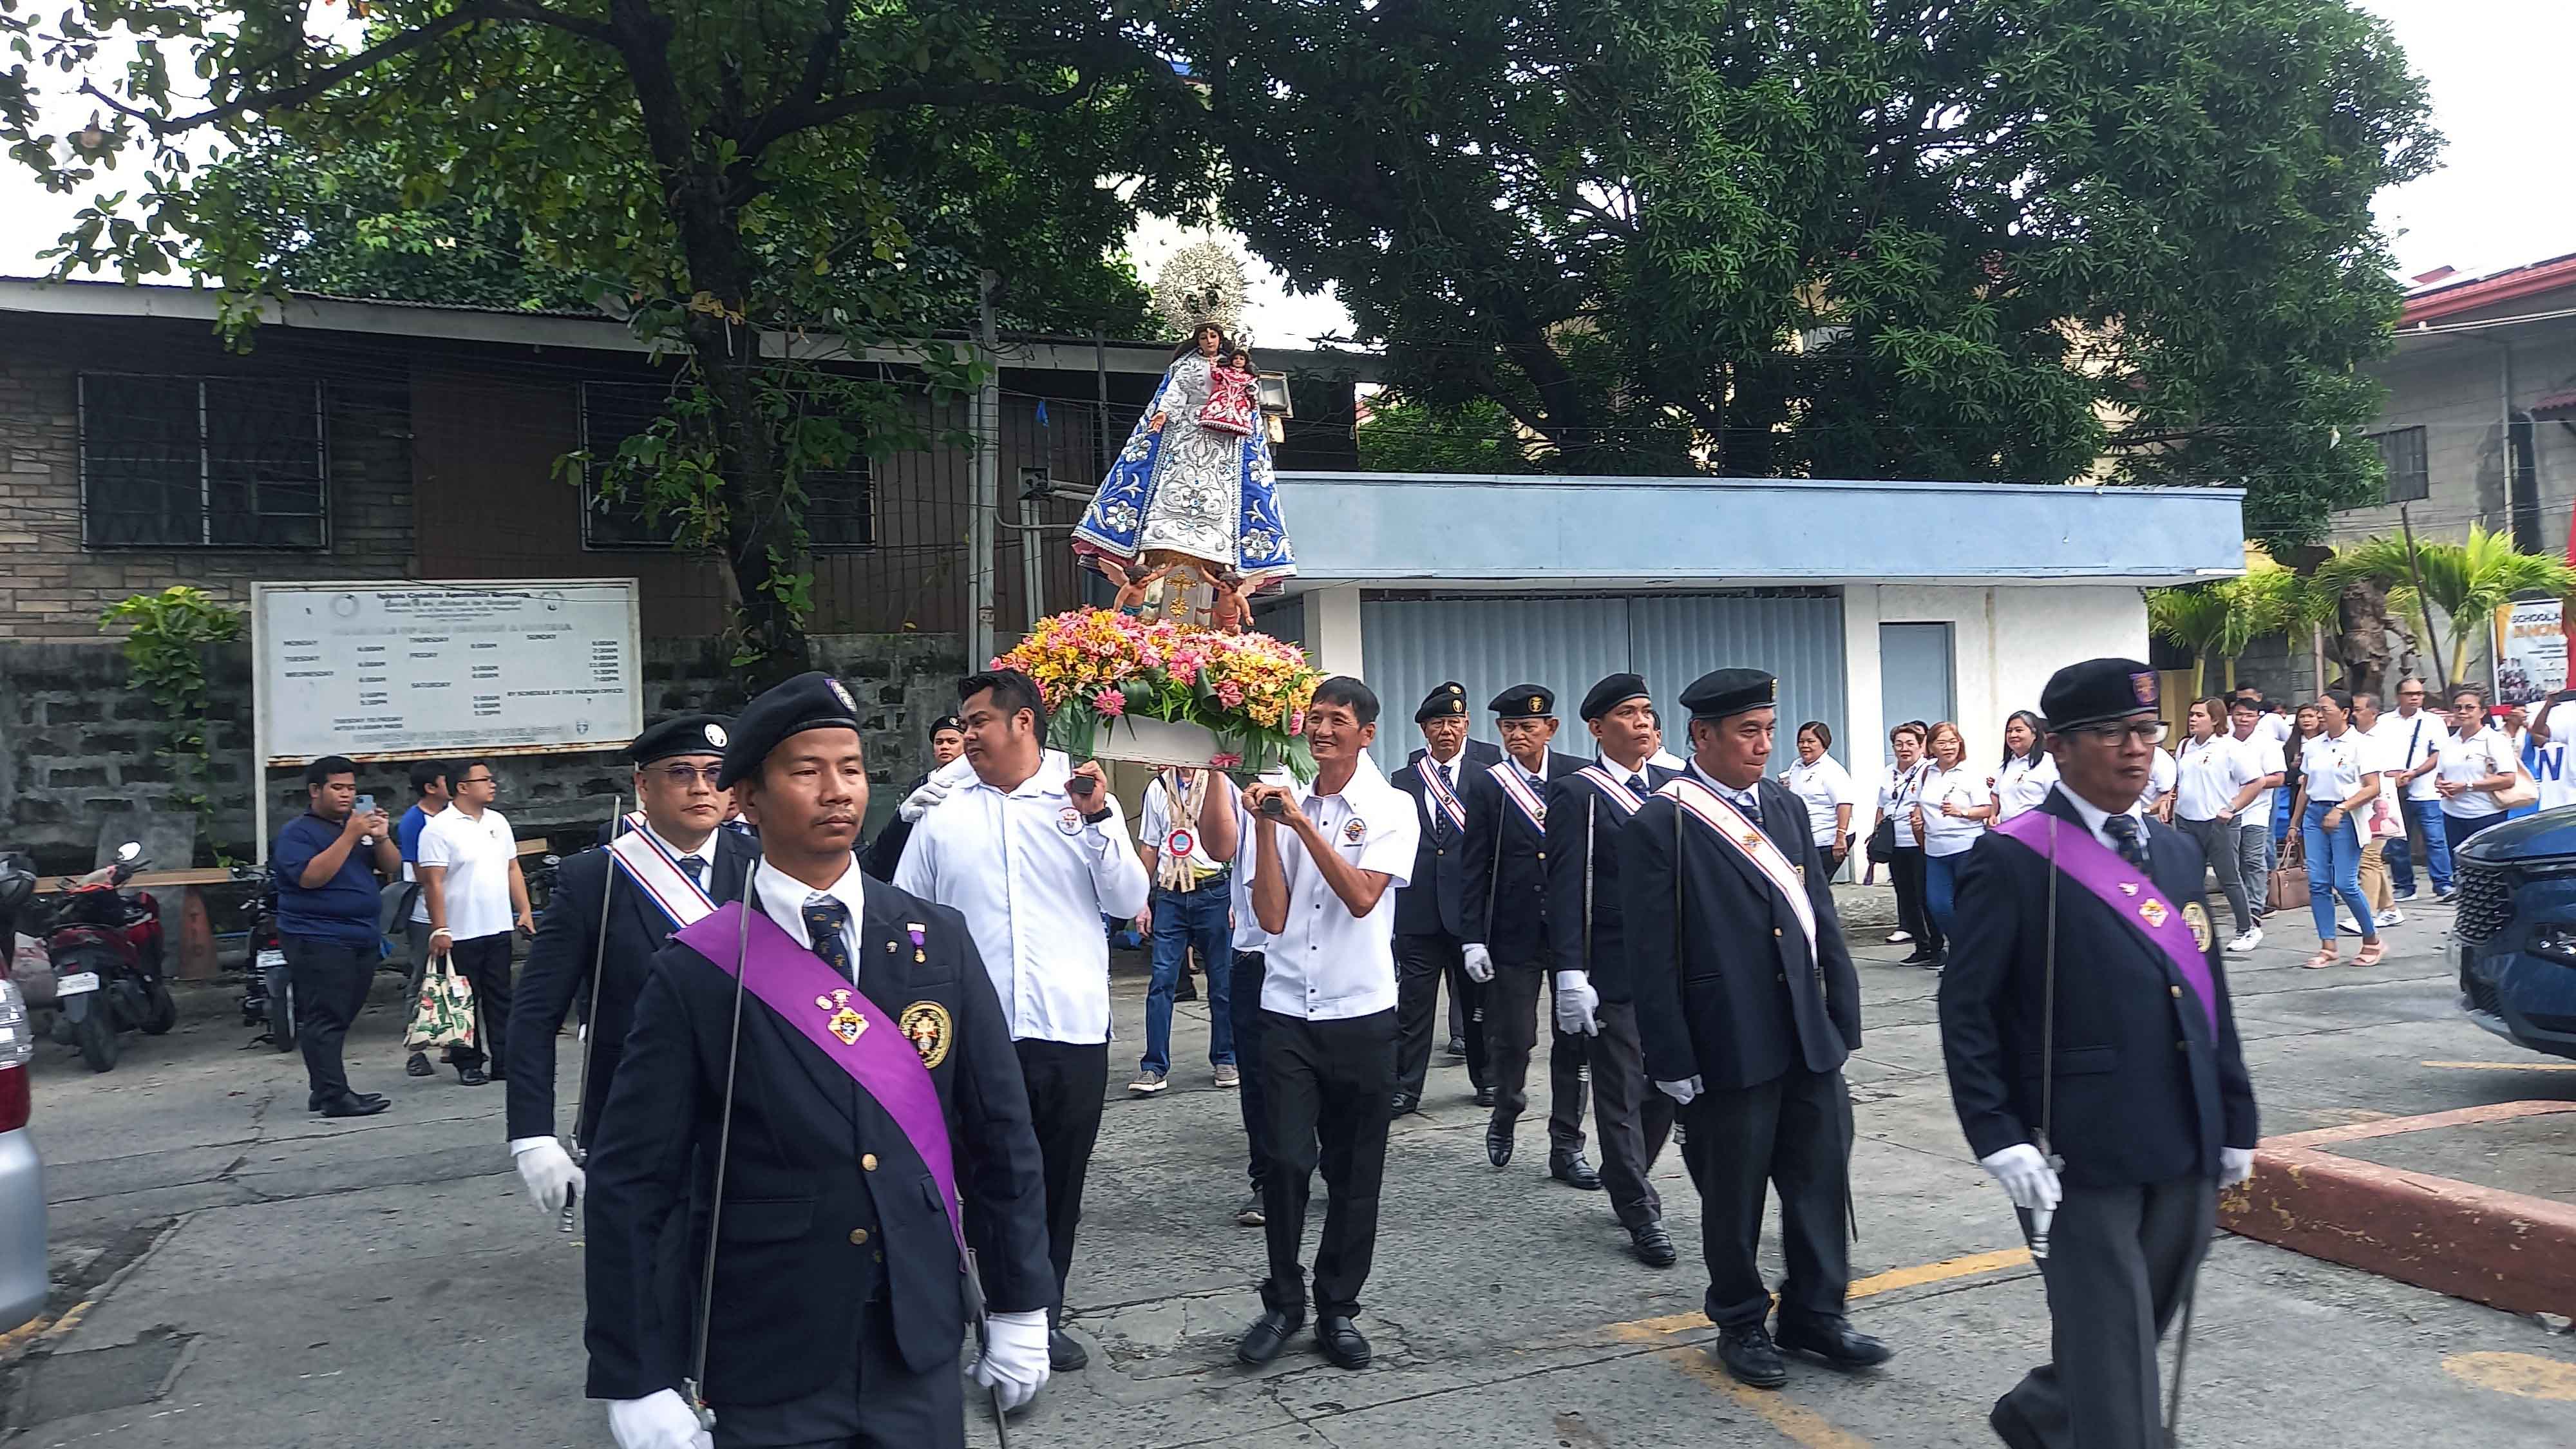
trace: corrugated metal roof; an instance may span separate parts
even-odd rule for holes
[[[2399,324],[2401,328],[2440,320],[2490,305],[2561,288],[2576,287],[2576,252],[2476,277],[2444,280],[2410,292],[2403,301]]]
[[[2544,396],[2529,410],[2535,419],[2548,420],[2576,420],[2576,388],[2568,388]]]

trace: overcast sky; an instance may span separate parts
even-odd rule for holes
[[[2378,207],[2402,273],[2410,276],[2448,265],[2472,275],[2576,251],[2576,186],[2570,186],[2569,59],[2576,56],[2576,0],[2358,0],[2390,23],[2415,67],[2431,84],[2437,125],[2448,139],[2441,171],[2382,197]],[[20,168],[0,162],[0,272],[24,276],[42,270],[34,255],[60,235],[76,205],[38,189]],[[1312,336],[1348,331],[1348,315],[1329,297],[1293,297],[1275,273],[1253,278],[1250,322],[1256,334],[1273,345],[1295,345]],[[1135,239],[1137,259],[1150,282],[1152,264],[1178,240],[1170,227],[1148,227]],[[64,112],[67,126],[86,116],[86,106]]]

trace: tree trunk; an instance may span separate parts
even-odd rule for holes
[[[2390,662],[2385,585],[2363,579],[2348,586],[2339,598],[2338,627],[2330,642],[2332,656],[2343,668],[2342,688],[2353,693],[2383,693]]]

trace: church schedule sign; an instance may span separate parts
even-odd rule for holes
[[[451,583],[258,585],[252,599],[260,754],[270,764],[298,764],[329,753],[361,757],[616,748],[634,737],[642,726],[637,587],[633,579]]]

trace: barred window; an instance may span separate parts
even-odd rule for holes
[[[628,439],[648,431],[660,416],[670,392],[663,384],[589,380],[580,385],[581,445],[592,460],[582,482],[584,543],[591,550],[659,549],[671,546],[678,524],[667,516],[657,525],[648,522],[642,499],[633,496],[607,497],[598,486],[605,468]],[[805,524],[814,552],[858,552],[874,545],[874,504],[871,462],[862,454],[844,468],[806,473],[802,482],[807,495]]]
[[[2386,474],[2384,503],[2396,503],[2427,500],[2429,494],[2429,475],[2425,427],[2417,426],[2370,435],[2382,454]]]
[[[84,373],[78,379],[83,538],[86,548],[189,547],[256,549],[319,549],[327,546],[327,461],[321,384],[288,380]]]

